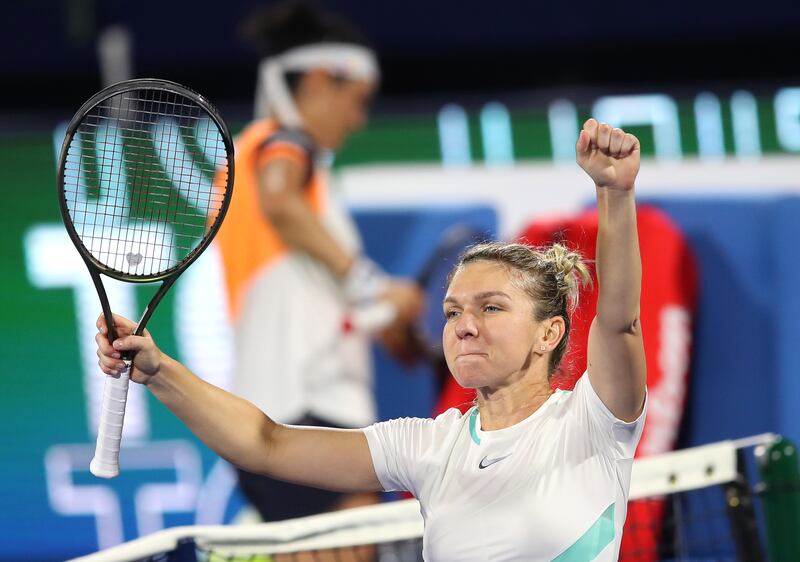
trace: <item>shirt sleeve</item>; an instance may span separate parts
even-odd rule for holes
[[[587,421],[598,431],[613,442],[615,454],[618,458],[633,458],[644,428],[648,402],[647,389],[645,393],[645,401],[643,409],[639,417],[631,422],[626,422],[616,417],[601,400],[592,386],[587,371],[580,378],[576,384],[573,391],[579,403],[586,412]]]
[[[280,141],[275,143],[264,146],[258,153],[257,164],[260,168],[276,160],[283,159],[290,160],[300,166],[304,166],[308,164],[308,157],[301,147],[289,142],[284,141]]]
[[[363,429],[367,439],[376,475],[385,491],[408,491],[416,495],[419,482],[418,474],[422,459],[431,441],[430,436],[433,420],[418,418],[401,418],[377,423]]]
[[[265,139],[258,151],[257,166],[262,167],[271,161],[278,159],[287,159],[292,161],[301,166],[309,166],[313,159],[314,149],[313,144],[305,134],[299,131],[282,129]]]

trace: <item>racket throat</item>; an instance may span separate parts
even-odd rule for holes
[[[149,303],[145,308],[137,324],[134,335],[140,336],[142,335],[147,324],[154,311],[166,293],[175,282],[178,277],[179,273],[164,280],[159,288],[154,295]]]

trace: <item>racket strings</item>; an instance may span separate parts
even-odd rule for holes
[[[68,146],[63,173],[63,188],[69,214],[78,236],[94,258],[107,267],[125,274],[144,277],[159,275],[175,267],[195,250],[212,230],[227,197],[226,190],[229,167],[225,141],[222,133],[203,107],[178,92],[150,88],[118,93],[92,108],[85,116]]]

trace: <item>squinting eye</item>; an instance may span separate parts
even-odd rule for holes
[[[449,310],[444,312],[444,316],[446,320],[449,320],[457,316],[458,312],[455,310]]]
[[[485,311],[490,312],[496,312],[501,310],[498,306],[492,305],[487,305],[484,309]]]

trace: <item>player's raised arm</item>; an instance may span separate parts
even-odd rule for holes
[[[301,484],[342,491],[376,491],[381,489],[374,470],[366,439],[362,430],[339,430],[291,427],[276,423],[251,403],[204,381],[192,373],[181,364],[160,351],[148,332],[139,337],[131,335],[135,326],[130,320],[114,315],[119,338],[112,344],[108,341],[104,317],[100,317],[97,323],[99,331],[97,337],[99,364],[106,375],[116,375],[123,367],[121,355],[125,350],[135,353],[130,380],[146,385],[158,400],[168,407],[193,433],[223,458],[246,470]]]
[[[576,144],[577,162],[593,180],[596,187],[599,224],[597,242],[596,263],[599,286],[597,313],[590,330],[588,345],[588,372],[593,387],[603,402],[617,418],[630,421],[639,416],[643,408],[646,378],[646,369],[640,321],[641,266],[636,219],[635,183],[640,163],[640,147],[637,137],[590,118],[584,125]]]

